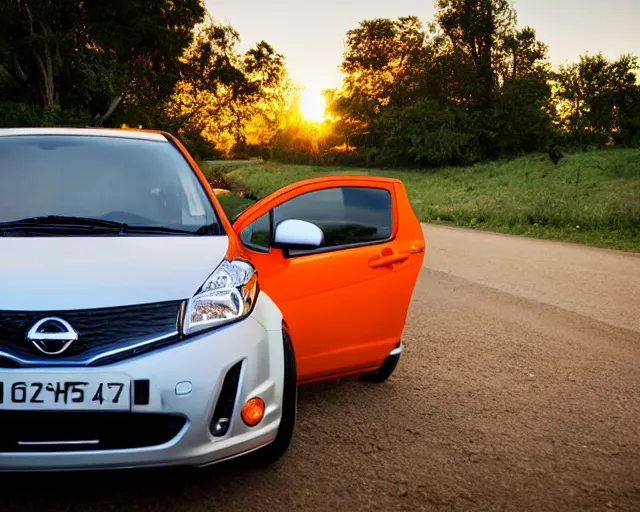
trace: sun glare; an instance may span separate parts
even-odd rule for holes
[[[319,122],[323,120],[325,116],[325,107],[326,109],[325,99],[319,91],[310,90],[306,89],[303,93],[300,100],[301,111],[304,118],[310,121]]]

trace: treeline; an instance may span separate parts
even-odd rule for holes
[[[242,53],[237,50],[240,35],[231,27],[218,24],[208,15],[201,0],[5,0],[0,25],[0,127],[50,125],[127,126],[163,129],[178,134],[192,151],[202,158],[259,156],[286,161],[367,165],[430,166],[465,164],[501,156],[537,151],[557,153],[559,149],[640,145],[640,87],[637,80],[638,58],[627,54],[612,62],[599,55],[581,57],[577,63],[553,70],[548,59],[548,49],[531,27],[517,28],[516,13],[508,0],[437,0],[435,19],[425,26],[417,17],[366,20],[347,34],[341,88],[326,91],[329,119],[321,124],[304,121],[298,105],[299,91],[288,75],[283,57],[265,41]]]
[[[280,123],[281,114],[290,103],[294,89],[288,78],[283,58],[267,42],[261,42],[243,54],[236,51],[239,35],[232,27],[216,24],[207,13],[201,0],[5,0],[0,18],[0,127],[31,126],[128,126],[168,130],[180,136],[193,152],[202,157],[218,156],[234,147],[241,147],[255,131],[257,144],[268,144]]]
[[[615,61],[608,61],[601,54],[581,57],[579,62],[553,70],[548,59],[548,49],[531,27],[517,28],[515,11],[508,0],[437,0],[435,20],[426,28],[417,17],[366,20],[348,33],[342,69],[345,77],[341,89],[326,92],[332,119],[330,134],[315,154],[322,160],[339,163],[409,166],[437,166],[447,164],[467,164],[496,157],[544,150],[556,155],[559,148],[585,148],[616,145],[638,147],[640,143],[640,87],[637,82],[638,58],[625,54]],[[287,157],[303,161],[313,154],[312,141],[295,133],[288,145]]]

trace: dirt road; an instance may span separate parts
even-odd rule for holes
[[[234,463],[197,473],[135,473],[1,477],[1,511],[133,510],[138,511],[305,511],[534,510],[640,510],[640,257],[582,247],[432,226],[425,226],[429,250],[416,291],[405,335],[406,349],[396,374],[383,385],[365,385],[351,379],[301,388],[298,429],[291,450],[277,465],[262,471],[247,470]]]

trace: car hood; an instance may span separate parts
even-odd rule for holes
[[[192,296],[216,268],[225,256],[228,248],[228,238],[224,236],[156,236],[134,237],[0,237],[0,310],[45,311],[113,307],[185,299]]]

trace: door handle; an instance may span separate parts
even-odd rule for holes
[[[425,243],[423,242],[416,242],[411,245],[409,252],[412,254],[417,254],[425,252]]]
[[[409,258],[409,254],[405,253],[396,253],[391,255],[383,256],[378,256],[368,261],[371,268],[378,268],[386,266],[390,266],[396,263],[401,263],[405,261]]]

